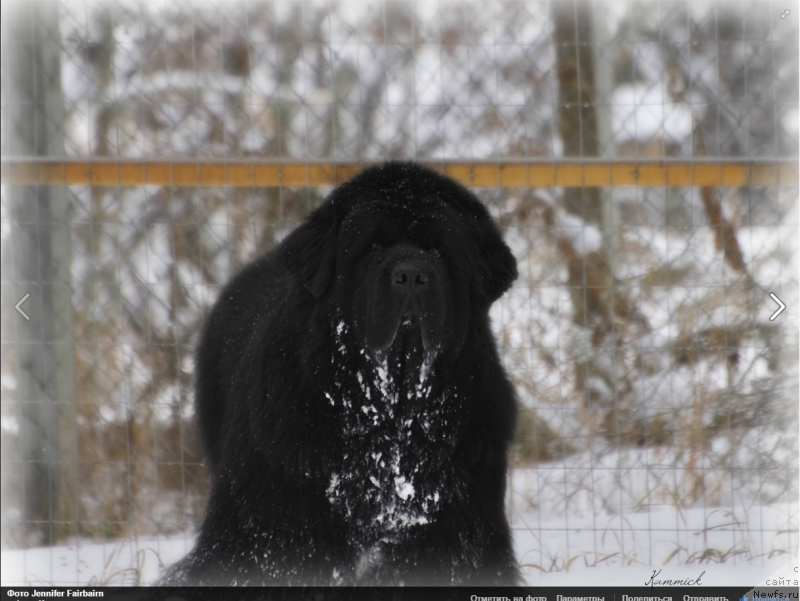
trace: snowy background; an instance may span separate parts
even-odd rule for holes
[[[781,20],[782,4],[763,2],[647,2],[587,4],[517,0],[482,4],[447,1],[326,2],[322,1],[89,2],[42,0],[51,11],[18,22],[42,25],[35,35],[3,21],[3,154],[21,154],[12,139],[25,133],[5,90],[15,86],[12,58],[35,48],[49,59],[35,74],[34,99],[48,109],[33,130],[47,136],[50,154],[114,158],[472,159],[585,157],[766,159],[798,156],[798,16]],[[678,578],[706,572],[704,583],[754,585],[798,554],[797,188],[782,185],[716,188],[618,187],[609,189],[485,188],[476,190],[499,222],[519,263],[520,280],[492,309],[494,328],[523,410],[512,459],[508,509],[523,570],[531,584],[645,583],[653,565]],[[48,200],[37,189],[2,187],[2,584],[148,583],[189,548],[203,514],[208,482],[192,411],[193,346],[205,315],[225,282],[243,265],[281,240],[331,188],[192,188],[99,186],[54,188]],[[31,341],[12,309],[24,290],[53,291],[38,309],[45,327]],[[770,291],[789,306],[776,322]]]

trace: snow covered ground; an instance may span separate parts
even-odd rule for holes
[[[796,514],[797,507],[753,507],[749,512],[732,512],[729,508],[697,509],[681,512],[666,510],[623,516],[600,516],[578,519],[543,519],[535,512],[528,512],[515,521],[514,530],[517,551],[528,584],[534,586],[583,585],[644,585],[655,569],[661,569],[660,578],[695,578],[703,572],[702,585],[755,586],[772,574],[788,561],[798,559],[782,552],[770,555],[769,551],[781,546],[780,539],[785,536],[760,531],[758,523],[771,527],[784,521],[789,513]],[[74,545],[2,552],[2,582],[4,586],[25,584],[36,585],[128,585],[153,583],[160,573],[160,566],[174,563],[191,547],[192,537],[130,540],[104,544],[85,543]],[[733,513],[748,520],[748,524],[734,524]]]
[[[614,482],[597,469],[594,490],[569,489],[568,466],[554,464],[515,470],[508,499],[516,550],[528,584],[535,586],[580,585],[644,585],[655,570],[661,569],[660,578],[697,578],[703,571],[702,584],[755,586],[790,561],[797,562],[798,503],[764,505],[740,503],[734,495],[732,505],[719,507],[695,507],[683,510],[654,501],[634,507],[624,502],[616,506],[603,491],[614,490]],[[166,538],[143,538],[99,544],[85,541],[59,547],[2,551],[2,585],[153,584],[164,567],[180,559],[193,545],[192,535]],[[561,503],[556,488],[555,483],[561,482]]]
[[[677,511],[673,508],[656,508],[636,514],[617,515],[605,514],[580,518],[542,519],[536,511],[520,515],[514,524],[517,554],[529,585],[615,585],[640,586],[645,584],[654,569],[661,569],[661,578],[683,578],[696,577],[705,570],[702,583],[706,585],[743,585],[754,586],[797,555],[789,552],[789,536],[781,528],[797,511],[797,506],[769,507],[755,506],[748,509],[706,508]]]

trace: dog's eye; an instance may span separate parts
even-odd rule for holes
[[[430,250],[429,248],[430,255],[431,254],[436,257],[440,257],[441,255],[442,254],[440,250],[436,248],[431,248]]]
[[[370,251],[375,251],[382,250],[383,248],[383,246],[381,244],[377,243],[372,243],[369,248]]]

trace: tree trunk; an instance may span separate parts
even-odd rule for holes
[[[591,19],[592,3],[583,1],[571,2],[552,2],[554,26],[554,40],[559,88],[558,129],[563,145],[563,157],[598,157],[598,123],[595,105],[594,64]],[[564,193],[564,209],[592,223],[600,224],[602,213],[598,188],[565,188]]]
[[[23,545],[49,544],[54,538],[54,521],[76,523],[76,456],[70,268],[70,230],[69,207],[63,186],[8,186],[7,197],[13,226],[7,250],[12,282],[11,295],[15,303],[27,293],[31,295],[21,308],[31,317],[29,321],[12,309],[13,343],[11,353],[16,355],[16,389],[18,401],[20,472],[14,475],[22,482],[18,503],[21,510]],[[64,111],[60,77],[60,41],[57,0],[40,0],[36,2],[5,2],[2,8],[3,46],[4,156],[64,156]]]

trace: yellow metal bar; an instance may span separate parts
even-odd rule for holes
[[[534,159],[526,162],[522,160],[489,162],[439,161],[421,162],[467,185],[475,187],[551,187],[688,186],[735,186],[758,185],[798,186],[798,159],[767,161],[715,161],[706,159],[695,161],[633,161],[629,160],[609,161],[561,159],[550,162]],[[55,160],[36,158],[4,158],[0,164],[2,183],[8,185],[60,185],[133,186],[147,185],[189,187],[229,186],[238,187],[314,186],[339,184],[351,178],[368,164],[360,162],[306,162],[230,161],[144,160],[130,159],[88,161],[84,159]]]

